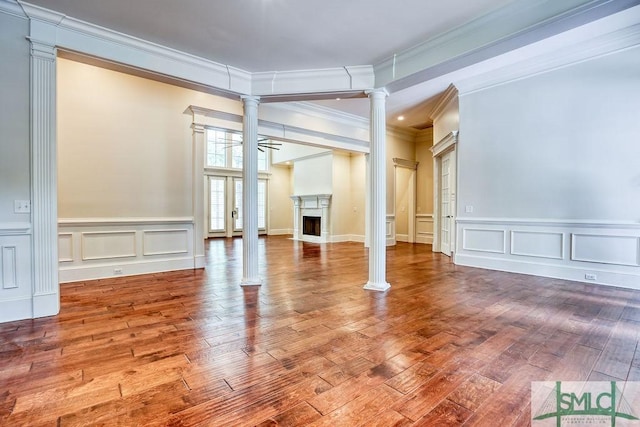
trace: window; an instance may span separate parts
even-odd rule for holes
[[[259,180],[258,183],[258,202],[257,200],[258,208],[258,229],[266,229],[266,180]]]
[[[225,204],[226,195],[225,191],[226,179],[223,177],[209,177],[210,191],[210,207],[209,211],[210,215],[209,228],[209,232],[221,232],[225,231]]]
[[[226,155],[227,149],[226,132],[217,130],[207,130],[207,166],[212,167],[226,167]]]
[[[241,169],[243,166],[243,155],[242,136],[238,134],[231,134],[232,146],[232,154],[231,159],[232,157],[231,167]]]
[[[207,129],[206,133],[207,135],[207,167],[212,168],[223,168],[242,169],[243,165],[243,155],[242,134],[223,130],[213,129]],[[261,147],[258,152],[258,171],[263,172],[268,172],[268,167],[269,157],[268,153],[269,149]],[[260,142],[269,140],[259,137]]]
[[[242,137],[241,133],[218,129],[206,129],[206,168],[205,175],[209,184],[208,209],[209,237],[236,236],[241,234],[243,226],[242,203],[243,186],[242,181],[243,153]],[[267,226],[267,184],[268,180],[265,174],[268,170],[270,149],[260,146],[257,153],[258,171],[260,171],[257,188],[258,231],[265,234]],[[259,143],[269,141],[260,136]]]

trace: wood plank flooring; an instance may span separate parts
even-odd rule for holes
[[[362,290],[367,278],[367,252],[360,243],[320,244],[298,243],[283,237],[260,238],[261,287],[240,288],[242,256],[241,239],[208,240],[207,269],[63,284],[61,315],[50,318],[0,324],[0,426],[443,426],[529,426],[531,381],[556,380],[640,380],[640,292],[615,288],[454,266],[447,257],[431,252],[431,246],[402,244],[388,248],[387,277],[393,288],[385,294]]]

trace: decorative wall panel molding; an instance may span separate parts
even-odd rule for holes
[[[136,231],[104,231],[100,232],[81,232],[82,246],[82,261],[93,260],[99,260],[119,258],[136,257]]]
[[[593,283],[640,289],[640,223],[582,220],[484,218],[458,217],[457,222],[458,239],[455,260],[456,264]],[[508,252],[500,252],[499,248],[501,235],[504,237],[504,247],[509,248]]]
[[[74,258],[73,243],[73,233],[58,233],[58,250],[59,262],[73,262]]]
[[[185,229],[174,229],[172,230],[147,230],[143,231],[143,255],[146,256],[161,255],[189,253],[189,230]]]
[[[555,259],[563,259],[564,249],[564,237],[563,233],[555,232],[525,231],[511,231],[511,254],[515,255],[535,257]]]
[[[505,230],[496,229],[495,229],[462,228],[462,249],[470,251],[474,251],[505,254]]]
[[[2,285],[2,289],[13,289],[18,287],[17,274],[17,253],[16,246],[0,246],[0,265]]]
[[[633,236],[601,235],[594,234],[571,234],[571,259],[574,261],[579,261],[608,264],[634,266],[638,266],[640,253],[639,244],[640,238]]]
[[[415,223],[416,221],[416,243],[427,244],[432,244],[433,242],[434,233],[433,231],[434,223],[433,214],[416,214]]]
[[[396,244],[395,221],[395,215],[386,215],[385,228],[386,246],[392,246]]]
[[[30,234],[16,234],[14,230],[10,230],[8,234],[0,234],[0,322],[11,321],[32,318],[34,313],[33,298],[34,291],[32,284],[31,268],[32,264],[31,257],[32,250]],[[29,227],[21,229],[28,232]]]
[[[200,268],[204,267],[204,258],[194,254],[194,229],[193,218],[174,218],[66,218],[60,220],[58,238],[60,282],[88,280],[109,277],[142,274],[183,269]]]

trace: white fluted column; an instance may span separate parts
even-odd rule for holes
[[[242,97],[244,110],[243,121],[243,213],[242,221],[243,231],[243,275],[241,286],[261,285],[262,281],[258,274],[258,158],[258,143],[257,139],[258,121],[258,111],[259,97],[251,96]]]
[[[31,171],[32,193],[33,303],[33,317],[42,317],[58,314],[60,307],[58,272],[57,200],[56,105],[56,48],[51,44],[30,37],[31,47],[31,74],[30,78],[31,96]],[[32,35],[34,30],[32,23]]]
[[[204,171],[205,167],[205,127],[200,124],[192,123],[192,141],[193,139],[192,148],[193,152],[192,157],[192,189],[192,208],[194,219],[194,268],[205,268],[205,257],[204,240],[206,236],[205,228],[206,220],[206,212],[204,200],[207,200],[205,189],[206,188]]]
[[[291,200],[292,200],[294,205],[293,224],[293,240],[300,240],[300,206],[301,198],[298,196],[290,196]]]
[[[383,89],[377,89],[367,93],[370,100],[370,168],[369,190],[370,198],[370,225],[369,270],[369,279],[363,288],[368,290],[385,291],[390,288],[390,284],[386,281],[386,182],[386,128],[385,103],[388,93]]]

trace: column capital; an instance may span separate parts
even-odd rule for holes
[[[204,133],[205,131],[205,126],[201,124],[193,123],[192,123],[191,127],[194,133]]]
[[[388,91],[384,88],[376,88],[378,89],[373,89],[365,91],[365,94],[370,98],[385,98],[389,96],[389,95]]]
[[[258,105],[260,101],[260,97],[259,96],[247,95],[242,95],[241,98],[243,104],[253,104]]]

